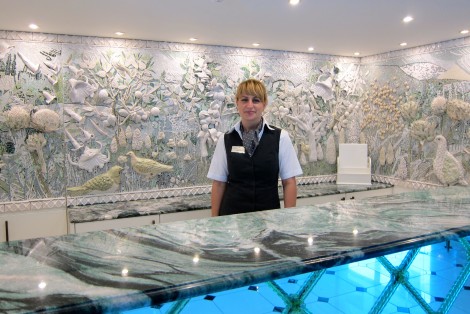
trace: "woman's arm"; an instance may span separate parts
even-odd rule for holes
[[[296,207],[297,191],[297,185],[295,176],[281,181],[282,181],[283,188],[284,202],[284,208],[292,207]]]
[[[226,188],[226,182],[219,181],[215,180],[214,179],[212,184],[211,199],[211,213],[212,217],[218,216],[222,199]]]

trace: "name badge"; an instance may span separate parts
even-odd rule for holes
[[[232,148],[231,152],[234,153],[239,153],[243,154],[245,153],[245,149],[244,146],[232,146]]]

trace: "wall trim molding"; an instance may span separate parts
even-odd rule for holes
[[[379,62],[382,61],[388,61],[404,57],[408,57],[414,55],[426,54],[438,52],[452,48],[457,48],[466,46],[470,45],[470,36],[466,37],[428,44],[406,49],[392,51],[380,54],[363,57],[361,58],[360,63],[361,65]]]
[[[240,55],[250,57],[280,58],[285,59],[328,61],[350,63],[359,63],[360,58],[356,57],[348,57],[314,53],[308,53],[274,50],[211,45],[158,41],[131,39],[125,39],[106,37],[100,37],[73,35],[52,34],[48,33],[27,32],[0,30],[0,39],[12,41],[19,41],[37,43],[50,43],[80,45],[95,47],[105,47],[135,49],[154,49],[166,51],[201,53]]]

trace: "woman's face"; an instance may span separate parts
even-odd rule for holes
[[[242,94],[237,101],[237,108],[241,118],[244,128],[251,129],[256,128],[260,121],[265,108],[266,104],[261,101],[259,97],[255,96]]]

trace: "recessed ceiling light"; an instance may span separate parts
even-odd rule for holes
[[[408,44],[406,42],[402,42],[401,44],[400,42],[400,46],[405,46]]]
[[[295,6],[293,5],[298,5],[300,2],[300,0],[289,0],[289,4]]]
[[[199,40],[196,38],[192,37],[188,39],[191,41],[194,41],[192,42]]]
[[[407,17],[403,18],[403,22],[408,23],[412,21],[413,21],[414,18],[411,16],[405,16]]]
[[[252,45],[256,47],[260,46],[260,44],[258,43],[253,43]]]
[[[460,31],[460,34],[468,34],[469,32],[469,30],[467,29]]]
[[[125,34],[123,32],[119,32],[119,31],[115,33],[116,35],[121,36]]]
[[[35,30],[39,28],[38,25],[34,24],[29,24],[29,28]]]
[[[314,47],[310,47],[309,46],[308,51],[314,51]]]
[[[358,52],[354,52],[354,53],[355,56],[359,56],[361,54]]]

